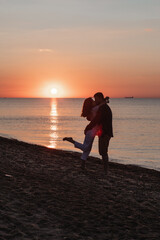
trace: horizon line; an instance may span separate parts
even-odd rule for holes
[[[15,98],[24,99],[75,99],[73,98],[78,99],[84,99],[88,97],[0,97],[0,99],[6,99],[4,98],[11,99],[15,99],[13,98],[17,99]],[[135,97],[126,96],[122,97],[110,97],[110,99],[118,99],[116,98],[123,99],[138,99],[143,98],[143,99],[145,98],[149,99],[150,98],[154,99],[153,98],[157,99],[160,98],[160,97]]]

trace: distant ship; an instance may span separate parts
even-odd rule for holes
[[[127,96],[129,97],[124,97],[127,98],[135,98],[132,96]]]

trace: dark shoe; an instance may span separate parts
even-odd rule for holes
[[[72,143],[74,142],[74,141],[72,137],[65,137],[64,136],[63,141],[68,141]]]
[[[81,163],[81,169],[84,170],[85,170],[85,160],[82,160]]]
[[[107,176],[108,174],[108,154],[104,156],[102,156],[102,159],[104,167],[104,171]]]
[[[108,162],[104,160],[103,159],[104,171],[107,176],[108,174]]]

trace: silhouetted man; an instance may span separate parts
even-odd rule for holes
[[[113,137],[112,118],[112,112],[110,108],[106,103],[99,107],[99,109],[95,117],[87,126],[85,130],[85,132],[91,129],[96,125],[98,124],[101,125],[101,130],[99,134],[99,153],[102,157],[103,162],[104,166],[104,170],[107,175],[108,171],[108,152],[109,142],[111,138],[112,137]],[[100,92],[99,92],[94,95],[94,96],[96,104],[98,105],[103,102],[104,102],[104,97],[102,93]]]

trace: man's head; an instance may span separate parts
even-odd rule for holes
[[[103,102],[104,101],[104,97],[103,93],[99,92],[98,92],[94,95],[95,101],[97,105]]]

